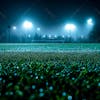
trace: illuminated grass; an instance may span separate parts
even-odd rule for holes
[[[29,52],[93,52],[97,51],[100,52],[100,44],[94,44],[90,43],[92,44],[89,43],[85,43],[87,44],[83,43],[33,43],[29,44],[31,43],[27,44],[29,43],[23,44],[24,43],[19,44],[21,43],[17,44],[13,44],[14,43],[10,44],[0,44],[0,52],[26,52],[24,51]]]
[[[49,100],[47,99],[54,100],[65,100],[78,99],[78,100],[82,99],[95,100],[99,100],[100,98],[100,66],[100,53],[51,53],[44,53],[22,52],[12,52],[8,53],[4,52],[0,54],[0,80],[1,84],[0,95],[0,99],[11,99],[9,98],[16,99],[23,99],[25,98],[31,100],[36,99],[44,99]]]

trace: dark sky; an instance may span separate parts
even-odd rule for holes
[[[68,21],[69,20],[74,20],[80,23],[84,23],[83,22],[86,18],[91,17],[91,16],[97,20],[99,20],[100,14],[100,9],[99,2],[100,0],[0,0],[0,26],[6,26],[12,24],[18,24],[25,19],[27,19],[31,20],[37,24],[39,24],[45,27],[50,27],[62,24],[63,23]]]

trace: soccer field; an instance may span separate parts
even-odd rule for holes
[[[0,44],[0,77],[1,87],[0,96],[0,100],[10,100],[11,98],[15,100],[23,100],[25,96],[26,100],[100,100],[100,51],[100,44],[83,44],[77,43],[79,44],[68,43],[64,44],[52,43],[43,43],[38,44],[37,43],[33,44]],[[78,52],[80,53],[75,53]]]
[[[0,52],[13,52],[11,51],[16,52],[93,52],[98,51],[99,53],[100,49],[100,44],[98,43],[99,44],[93,43],[89,44],[91,43],[25,43],[27,44],[23,43],[15,44],[14,43],[8,44],[8,43],[6,44],[2,43],[4,44],[0,44]]]
[[[38,53],[32,52],[0,52],[0,81],[1,83],[0,100],[10,100],[12,97],[12,100],[24,100],[25,97],[26,99],[27,100],[100,100],[100,53],[45,53],[41,52],[43,53],[36,52]]]

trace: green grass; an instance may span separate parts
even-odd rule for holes
[[[76,100],[100,100],[100,53],[95,52],[93,53],[56,53],[58,52],[53,53],[29,52],[1,52],[0,55],[0,84],[1,82],[0,89],[0,100],[6,100],[11,99],[11,98],[16,100],[19,99],[36,100],[44,99],[49,100]]]

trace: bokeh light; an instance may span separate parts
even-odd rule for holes
[[[13,26],[12,29],[15,30],[18,28],[15,26]]]

